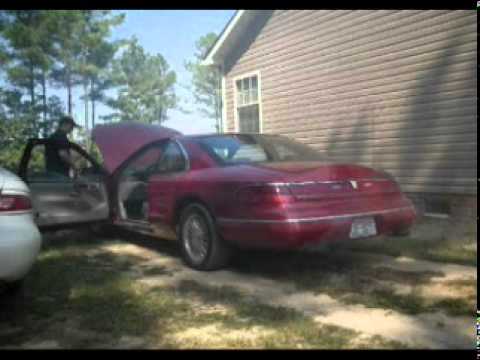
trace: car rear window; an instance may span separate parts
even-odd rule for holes
[[[288,161],[301,161],[324,160],[323,156],[313,148],[283,136],[277,135],[255,134],[229,134],[227,135],[220,135],[203,137],[195,139],[207,153],[218,162],[225,165],[247,163],[275,162]]]

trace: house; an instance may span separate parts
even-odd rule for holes
[[[339,162],[354,162],[385,170],[394,175],[403,189],[415,202],[421,213],[476,218],[477,160],[477,11],[419,10],[354,10],[241,10],[236,12],[204,59],[203,65],[215,66],[221,71],[223,104],[222,125],[224,133],[237,131],[284,134],[315,147]]]

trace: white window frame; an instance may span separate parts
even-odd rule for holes
[[[258,88],[257,97],[259,113],[259,133],[263,133],[262,99],[261,82],[261,76],[260,69],[256,71],[249,72],[237,76],[232,79],[233,84],[234,108],[234,131],[239,133],[238,105],[237,107],[237,81],[254,76],[258,77],[257,78],[257,86]]]

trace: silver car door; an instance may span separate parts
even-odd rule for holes
[[[32,145],[24,165],[23,176],[31,190],[33,207],[37,224],[41,227],[54,226],[97,221],[107,219],[109,215],[108,193],[105,184],[105,176],[97,171],[95,165],[74,144],[70,150],[73,156],[85,166],[80,165],[80,171],[78,177],[74,178],[57,173],[48,172],[45,167],[44,148],[48,140],[41,140]]]

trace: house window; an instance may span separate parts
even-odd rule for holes
[[[239,132],[256,133],[260,132],[260,121],[259,86],[258,75],[252,75],[235,80],[236,98],[236,107],[238,127]]]

